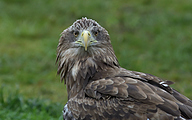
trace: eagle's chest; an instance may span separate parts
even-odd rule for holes
[[[77,95],[78,94],[80,94],[80,91],[84,91],[83,90],[86,86],[91,78],[95,74],[97,70],[97,66],[95,62],[90,58],[85,59],[87,60],[82,60],[76,61],[72,67],[68,67],[71,68],[68,73],[66,77],[66,83],[68,94],[68,99],[69,99]],[[82,94],[81,96],[83,96]]]

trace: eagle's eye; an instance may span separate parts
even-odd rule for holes
[[[79,32],[78,31],[74,31],[73,33],[76,38],[79,34]]]
[[[98,31],[93,31],[93,33],[96,37],[98,35]]]

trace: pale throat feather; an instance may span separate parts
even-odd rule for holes
[[[71,72],[74,80],[75,82],[77,79],[77,75],[80,71],[81,73],[81,65],[82,65],[79,61],[77,62],[73,65]],[[85,66],[87,66],[87,69],[86,67],[84,72],[87,73],[88,71],[88,67],[95,67],[97,70],[97,65],[94,61],[93,58],[90,57],[86,59],[84,65]]]
[[[79,63],[75,63],[72,69],[72,75],[75,82],[76,80],[77,74],[79,71]]]

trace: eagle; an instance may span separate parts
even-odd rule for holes
[[[64,107],[63,114],[63,119],[66,120],[179,120],[192,119],[192,101],[174,89],[170,87],[173,82],[163,80],[155,76],[145,73],[127,70],[121,67],[114,52],[107,30],[100,25],[94,20],[85,17],[75,21],[71,26],[64,30],[61,34],[57,48],[57,56],[56,61],[58,64],[57,72],[60,76],[60,78],[66,85],[68,96],[68,101]]]

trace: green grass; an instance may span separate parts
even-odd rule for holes
[[[56,49],[61,32],[72,24],[75,20],[85,16],[94,19],[100,24],[108,30],[116,54],[122,67],[128,69],[152,74],[164,79],[176,82],[172,86],[183,94],[192,99],[192,81],[191,83],[192,75],[192,37],[191,33],[192,29],[192,6],[191,8],[192,1],[186,1],[164,0],[159,1],[155,0],[142,0],[138,1],[132,0],[112,0],[82,1],[72,0],[68,1],[58,0],[48,0],[44,1],[34,0],[1,0],[0,5],[0,85],[3,85],[3,106],[1,102],[0,114],[6,119],[12,119],[12,117],[17,116],[17,119],[35,119],[33,115],[40,111],[37,119],[43,119],[43,117],[47,117],[46,119],[59,118],[63,106],[67,100],[67,95],[65,87],[56,73],[58,67],[55,63],[56,55]],[[54,107],[51,111],[58,112],[57,116],[52,116],[45,109],[50,106]],[[33,104],[29,102],[33,100],[36,104],[40,104],[41,108],[34,105],[34,109],[30,109]],[[16,109],[18,106],[13,106],[13,111],[10,106],[11,102],[17,105],[21,104],[19,110]],[[14,93],[18,89],[20,93]]]
[[[13,93],[9,93],[9,96],[5,98],[4,95],[3,87],[1,87],[0,92],[0,119],[5,120],[11,120],[15,119],[22,120],[42,120],[40,119],[47,120],[58,120],[58,119],[62,120],[62,114],[61,109],[63,108],[61,103],[53,103],[49,100],[41,100],[37,98],[29,99],[24,99],[23,96],[20,95],[18,90],[17,90]]]

